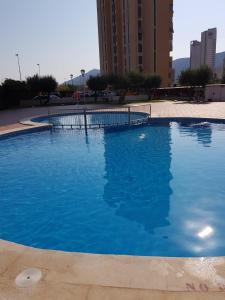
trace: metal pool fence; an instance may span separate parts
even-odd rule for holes
[[[101,108],[103,107],[81,108],[62,108],[60,107],[50,108],[48,114],[49,123],[55,128],[70,129],[86,129],[97,128],[114,127],[124,125],[135,125],[147,123],[151,117],[151,104],[145,105],[122,106],[114,107],[116,106]]]

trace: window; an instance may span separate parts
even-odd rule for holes
[[[138,6],[138,18],[142,18],[142,10],[141,6]]]
[[[143,48],[141,43],[139,43],[138,46],[138,52],[142,52],[143,51],[142,47]]]
[[[139,64],[141,65],[143,60],[141,55],[140,57],[139,55],[138,60]]]
[[[140,19],[138,22],[138,29],[141,29],[142,27],[142,21]]]

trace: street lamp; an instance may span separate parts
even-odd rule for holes
[[[40,78],[40,64],[37,64],[38,68],[38,73]]]
[[[84,96],[83,94],[84,99],[84,105],[86,101],[85,100],[86,100],[85,97],[85,71],[86,70],[82,69],[81,69],[80,73],[81,71],[81,75],[83,78],[83,90]]]
[[[22,81],[21,70],[20,65],[19,54],[17,53],[14,55],[17,57],[18,65],[19,73],[20,81]]]
[[[70,74],[71,82],[72,87],[73,85],[73,74]]]

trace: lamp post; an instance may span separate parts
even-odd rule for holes
[[[14,54],[16,55],[18,64],[19,73],[20,81],[22,81],[21,70],[20,65],[19,54],[18,53]]]
[[[83,69],[81,69],[81,74],[83,78],[83,90],[84,96],[83,94],[84,100],[84,105],[86,103],[85,94],[85,70]]]
[[[38,68],[38,73],[40,78],[40,64],[37,64]]]
[[[71,82],[72,87],[73,85],[73,74],[70,74]]]

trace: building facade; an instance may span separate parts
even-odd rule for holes
[[[201,65],[205,65],[209,66],[213,71],[215,67],[216,50],[217,36],[217,29],[215,28],[211,28],[213,29],[209,29],[201,34]]]
[[[190,68],[192,69],[196,69],[200,68],[201,62],[201,42],[195,40],[191,42],[190,51]]]
[[[113,73],[122,75],[132,71],[139,72],[146,74],[156,74],[162,76],[162,85],[165,86],[171,85],[172,71],[172,59],[169,52],[172,51],[173,29],[173,0],[97,0],[99,39],[100,65],[102,74],[111,74]]]
[[[215,69],[216,52],[217,36],[217,29],[215,28],[211,28],[213,29],[208,29],[208,30],[201,33],[201,42],[197,41],[192,41],[191,43],[190,68],[192,69],[196,69],[200,67],[201,66],[207,65],[209,67],[214,71]]]

